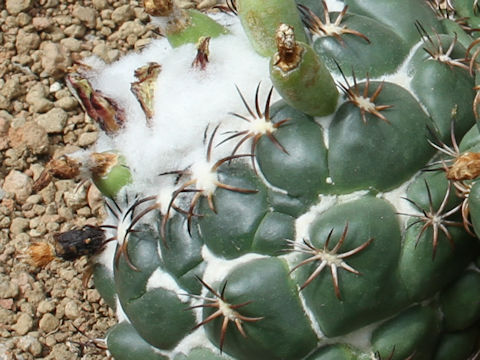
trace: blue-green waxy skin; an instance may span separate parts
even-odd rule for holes
[[[357,79],[363,79],[367,77],[374,78],[386,74],[394,73],[406,57],[409,51],[409,48],[403,39],[390,27],[368,17],[355,14],[349,14],[343,18],[341,25],[351,30],[357,31],[367,37],[369,41],[367,41],[362,37],[352,34],[341,34],[342,41],[333,36],[320,36],[313,42],[313,47],[320,56],[330,71],[334,73],[340,73],[339,65],[344,74],[352,77],[353,71]],[[333,20],[338,14],[330,15]]]
[[[371,244],[359,253],[346,259],[347,263],[363,275],[357,275],[340,268],[338,273],[341,301],[336,296],[329,268],[326,269],[303,290],[306,303],[310,308],[324,333],[330,337],[344,334],[397,311],[407,303],[407,294],[395,271],[401,250],[401,237],[400,228],[394,208],[386,201],[372,197],[367,197],[333,207],[317,217],[310,228],[310,240],[316,248],[322,249],[330,231],[334,228],[328,249],[334,248],[347,223],[348,230],[344,244],[338,253],[348,252],[373,238]],[[296,280],[300,286],[319,264],[305,265],[295,271]],[[358,317],[357,313],[362,313],[362,317]]]
[[[413,74],[411,85],[414,92],[418,97],[420,101],[426,108],[434,122],[441,138],[444,142],[448,143],[450,138],[450,125],[453,117],[456,121],[455,135],[461,138],[475,123],[472,104],[475,96],[474,85],[474,77],[465,69],[432,59],[421,47],[413,57],[410,67]],[[461,59],[466,55],[466,49],[457,42],[450,56],[451,60]],[[454,41],[453,37],[445,35],[435,39],[435,45],[440,40],[443,48],[447,49]],[[431,44],[425,44],[425,48],[431,48]]]
[[[122,308],[141,337],[154,346],[161,349],[171,349],[184,337],[188,334],[195,324],[193,315],[185,310],[185,304],[181,302],[177,294],[173,291],[160,287],[152,289],[147,289],[147,282],[154,271],[161,267],[161,261],[159,257],[157,247],[158,238],[151,232],[144,232],[130,236],[127,248],[130,260],[138,269],[132,269],[127,263],[123,256],[119,260],[118,266],[115,271],[115,283]]]
[[[245,359],[258,360],[269,359],[273,360],[302,358],[316,346],[316,337],[302,308],[295,283],[288,276],[288,266],[284,261],[276,258],[264,258],[245,263],[234,268],[226,277],[225,298],[230,305],[251,302],[237,310],[244,316],[253,317],[263,316],[262,320],[242,323],[248,338],[243,338],[241,334],[235,329],[226,333],[224,351],[238,359]],[[218,345],[222,320],[216,320],[206,325],[207,335],[212,342]],[[211,314],[212,310],[208,309],[204,314],[204,318]],[[258,274],[262,274],[261,278]]]
[[[358,14],[368,16],[378,21],[383,23],[393,29],[410,47],[420,39],[415,24],[418,20],[428,32],[433,31],[440,33],[442,29],[435,15],[428,6],[427,2],[414,0],[386,0],[382,1],[374,0],[345,0],[345,4],[349,6],[350,11]]]
[[[368,113],[366,115],[366,123],[363,122],[360,109],[352,103],[348,102],[343,103],[336,112],[329,129],[329,144],[328,161],[330,173],[336,192],[349,192],[362,189],[374,189],[378,191],[385,191],[395,187],[406,180],[423,167],[435,151],[427,142],[426,133],[430,119],[410,93],[397,85],[385,82],[381,91],[375,101],[375,105],[391,105],[391,108],[380,112],[387,118],[387,122]],[[382,83],[371,81],[369,87],[370,96]],[[358,84],[362,95],[365,84]]]
[[[168,357],[161,355],[137,333],[136,329],[128,322],[121,322],[110,329],[107,335],[107,344],[110,352],[114,357],[115,359],[128,360],[168,360]]]
[[[383,358],[389,358],[390,354],[392,360],[403,360],[415,353],[415,358],[424,359],[430,359],[429,353],[434,346],[437,338],[440,326],[440,320],[438,315],[434,309],[428,307],[414,306],[384,323],[378,328],[374,332],[372,336],[372,343],[374,350],[378,352]]]
[[[441,307],[444,317],[445,328],[450,331],[457,331],[466,329],[472,326],[480,320],[480,273],[473,271],[467,271],[448,288],[441,293],[440,298]]]
[[[326,191],[329,187],[326,181],[328,176],[327,157],[327,150],[323,141],[323,130],[312,118],[292,108],[282,102],[272,106],[271,113],[273,122],[289,119],[287,123],[275,131],[274,135],[282,146],[286,149],[287,153],[280,150],[267,138],[263,138],[259,141],[256,154],[260,170],[267,180],[273,185],[286,191],[291,196],[299,198],[311,198],[322,191]]]

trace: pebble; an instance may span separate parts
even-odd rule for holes
[[[59,44],[52,42],[45,42],[41,44],[41,48],[43,55],[41,59],[41,63],[45,73],[44,77],[45,76],[51,76],[55,78],[60,77],[64,75],[68,67],[72,65],[72,61],[69,54],[63,46]]]
[[[60,323],[59,319],[52,314],[50,313],[45,313],[41,318],[39,322],[39,328],[45,332],[45,333],[49,333],[55,330],[56,330]]]
[[[79,136],[78,141],[79,145],[85,147],[91,145],[96,142],[96,141],[98,138],[98,133],[96,132],[85,132],[87,133],[83,133]]]
[[[41,154],[45,153],[48,149],[48,136],[44,128],[35,122],[33,121],[29,121],[21,125],[16,128],[12,126],[9,131],[9,139],[10,145],[14,148],[20,148],[27,147],[32,153],[37,154]]]
[[[2,274],[0,277],[0,298],[5,299],[11,298],[15,298],[19,293],[19,287],[17,283],[13,281],[12,281],[6,276]]]
[[[74,110],[78,105],[78,103],[76,99],[72,96],[66,96],[61,98],[55,102],[55,106],[67,111]]]
[[[15,15],[19,14],[19,13],[29,9],[32,5],[33,4],[33,0],[6,0],[5,5],[7,10],[11,15]]]
[[[42,314],[49,313],[54,311],[56,306],[53,300],[42,300],[38,305],[37,309],[37,313]]]
[[[16,200],[20,203],[24,203],[30,194],[31,194],[33,182],[32,179],[23,173],[17,170],[11,170],[5,179],[3,186],[3,190],[14,194]]]
[[[135,18],[135,13],[133,8],[129,5],[124,5],[117,8],[112,12],[111,19],[117,24],[121,24],[126,22]]]
[[[21,84],[18,77],[14,77],[12,78],[7,80],[0,90],[0,94],[10,101],[16,98],[25,93],[24,89]]]
[[[25,232],[29,227],[29,220],[24,218],[19,217],[15,217],[11,222],[10,227],[10,232],[15,235]]]
[[[80,315],[80,310],[77,303],[73,300],[71,300],[65,304],[65,316],[70,319],[73,319],[71,320],[78,318]]]
[[[29,315],[26,313],[20,313],[16,323],[12,327],[13,331],[14,329],[18,335],[24,335],[28,333],[33,327],[33,318]]]
[[[40,36],[35,32],[27,32],[22,29],[20,29],[17,35],[15,44],[16,48],[18,54],[25,54],[33,50],[38,49],[41,41]]]
[[[62,132],[66,124],[68,117],[66,111],[60,108],[54,108],[46,113],[38,116],[35,120],[38,124],[44,128],[47,134],[60,133]]]
[[[34,113],[43,113],[49,110],[54,106],[52,102],[47,99],[48,93],[48,89],[43,83],[37,83],[28,90],[26,97],[26,102],[30,105],[29,110]]]
[[[80,6],[76,6],[73,11],[72,15],[77,18],[89,28],[94,28],[96,24],[96,20],[97,14],[96,10],[92,8]]]
[[[32,24],[37,31],[42,31],[46,30],[52,26],[53,24],[53,22],[51,18],[47,17],[34,17],[32,20]]]
[[[21,338],[20,338],[16,345],[21,349],[30,353],[35,356],[37,356],[41,354],[42,350],[42,346],[38,339],[33,336],[29,335],[26,336]]]

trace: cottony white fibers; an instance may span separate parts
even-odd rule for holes
[[[148,195],[157,192],[161,186],[171,181],[173,177],[158,177],[163,172],[185,169],[200,160],[205,160],[206,149],[204,134],[208,126],[207,141],[216,125],[221,124],[213,143],[217,144],[226,137],[222,132],[242,129],[243,121],[230,114],[232,112],[248,115],[235,86],[239,88],[247,101],[253,105],[257,84],[261,82],[260,101],[264,101],[271,86],[268,73],[268,59],[257,55],[251,47],[237,19],[230,17],[232,24],[229,28],[232,34],[211,39],[209,61],[205,71],[192,68],[191,64],[197,51],[193,44],[188,44],[172,50],[166,39],[155,40],[139,54],[130,54],[114,64],[99,70],[92,82],[93,87],[116,100],[125,110],[127,121],[123,130],[112,139],[103,136],[97,144],[97,151],[120,149],[134,174],[134,191]],[[156,62],[163,67],[156,82],[155,99],[155,114],[151,129],[146,124],[146,118],[137,100],[130,90],[130,84],[135,81],[134,70],[150,62]],[[230,154],[235,141],[231,141],[212,149],[212,161]],[[279,97],[274,95],[272,102]]]

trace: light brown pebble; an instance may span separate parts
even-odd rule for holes
[[[19,288],[18,284],[14,281],[10,281],[9,277],[2,274],[2,276],[0,276],[0,298],[5,299],[11,298],[15,298],[19,293]]]
[[[64,110],[69,111],[75,109],[78,105],[78,103],[76,99],[72,96],[66,96],[61,98],[55,102],[55,106],[63,109]]]
[[[44,114],[40,115],[35,118],[35,120],[39,125],[43,127],[48,134],[57,133],[61,133],[64,128],[68,118],[66,111],[60,108],[54,108]]]
[[[43,55],[41,59],[41,63],[44,70],[46,76],[60,77],[64,75],[67,69],[73,63],[68,52],[62,45],[52,42],[45,42],[41,44],[41,48]]]
[[[65,304],[65,315],[67,318],[72,320],[78,318],[80,315],[80,310],[76,301],[71,300]]]
[[[35,32],[30,32],[32,33],[27,32],[22,29],[21,28],[17,35],[15,44],[16,48],[18,54],[25,54],[30,51],[38,49],[41,41],[39,35]]]
[[[83,23],[89,28],[94,28],[96,24],[96,20],[97,14],[96,10],[92,8],[80,6],[76,6],[71,14],[78,19]]]
[[[119,7],[114,10],[111,16],[111,18],[115,23],[120,24],[124,23],[127,21],[131,20],[135,17],[135,13],[133,9],[130,5],[124,5]]]
[[[45,332],[45,333],[49,333],[55,330],[56,330],[60,323],[59,319],[52,314],[50,313],[45,313],[42,317],[39,322],[39,328]]]
[[[105,0],[92,0],[92,4],[97,10],[101,10],[105,9],[108,5],[107,1]]]
[[[10,101],[16,98],[25,93],[25,89],[24,88],[21,84],[17,76],[12,78],[8,79],[1,88],[0,90],[0,94],[3,95],[6,99]]]
[[[88,302],[92,303],[96,303],[100,301],[101,297],[99,293],[96,289],[88,289],[86,292],[86,297]]]
[[[16,324],[12,326],[12,329],[15,330],[18,335],[24,335],[26,334],[32,329],[33,325],[33,320],[31,316],[25,313],[21,313],[18,318]]]
[[[54,310],[56,306],[53,300],[43,300],[38,304],[37,309],[37,313],[39,314],[43,314],[51,312]]]
[[[6,0],[5,4],[6,8],[7,11],[12,15],[16,15],[23,11],[27,10],[32,6],[33,2],[33,0]]]
[[[40,125],[33,121],[29,121],[17,127],[11,127],[8,134],[9,138],[10,145],[14,148],[21,148],[26,147],[30,149],[34,154],[41,154],[45,153],[48,149],[49,145],[48,140],[48,136],[44,128],[40,126]]]
[[[51,18],[47,17],[34,17],[32,20],[32,24],[37,31],[42,31],[52,26],[53,22]]]
[[[10,232],[15,235],[25,232],[29,227],[29,220],[24,218],[19,217],[15,217],[11,222],[10,227]]]
[[[14,194],[15,198],[18,202],[23,203],[30,195],[32,191],[33,180],[29,177],[23,173],[17,170],[11,170],[5,179],[3,186],[3,190]]]
[[[42,345],[38,339],[30,335],[28,335],[18,339],[16,346],[24,351],[28,352],[33,355],[36,356],[40,355],[42,351]]]
[[[87,146],[91,145],[96,142],[96,141],[98,138],[98,133],[96,132],[85,132],[87,133],[81,133],[78,139],[79,146]]]

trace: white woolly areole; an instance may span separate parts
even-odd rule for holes
[[[202,191],[203,194],[208,195],[213,195],[217,187],[218,179],[216,171],[212,171],[213,164],[206,162],[197,162],[192,167],[192,178],[196,180],[196,185],[197,189]]]

